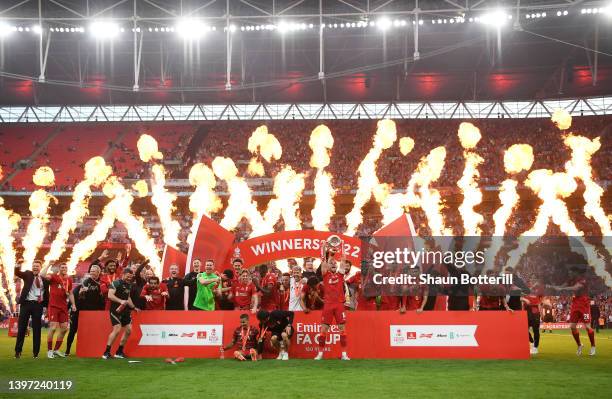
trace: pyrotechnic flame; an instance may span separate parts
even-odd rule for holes
[[[163,233],[163,238],[165,243],[175,248],[179,245],[179,235],[181,228],[180,224],[172,218],[172,213],[175,209],[174,202],[177,196],[169,192],[165,187],[165,168],[159,164],[155,164],[152,168],[153,177],[152,192],[151,200],[157,209]]]
[[[387,196],[381,205],[381,210],[383,217],[383,225],[388,224],[404,213],[406,207],[421,207],[426,215],[432,236],[440,236],[447,235],[451,233],[449,229],[445,227],[444,218],[442,212],[443,206],[441,202],[441,196],[438,190],[430,187],[431,183],[439,179],[445,163],[446,150],[442,145],[430,151],[429,154],[421,159],[410,179],[405,193],[398,193]]]
[[[8,292],[8,287],[5,287],[4,278],[3,267],[4,266],[0,265],[0,302],[4,307],[6,309],[11,309],[9,297],[7,296]]]
[[[47,232],[47,228],[50,216],[48,212],[51,201],[57,202],[57,199],[42,189],[38,189],[31,194],[29,198],[29,206],[31,217],[27,227],[26,233],[22,240],[22,244],[25,249],[23,255],[25,269],[29,271]],[[47,186],[54,184],[54,175],[52,170],[47,167],[41,167],[36,172],[33,179],[36,184]]]
[[[291,167],[287,166],[283,168],[275,178],[274,191],[277,196],[270,201],[264,216],[257,210],[257,204],[252,198],[252,193],[243,177],[237,177],[237,169],[233,161],[229,158],[217,157],[212,161],[212,169],[217,177],[226,181],[229,194],[228,204],[221,222],[221,226],[229,230],[233,230],[244,216],[252,228],[250,238],[274,232],[274,225],[282,216],[287,229],[298,229],[302,226],[298,214],[298,204],[304,188],[304,175],[295,173]]]
[[[85,165],[85,179],[75,186],[69,210],[62,215],[62,221],[57,234],[54,240],[51,244],[49,252],[45,255],[44,262],[45,266],[60,258],[65,249],[70,233],[74,231],[79,223],[87,216],[89,212],[88,207],[92,192],[91,191],[92,187],[102,184],[109,176],[112,172],[112,168],[106,164],[102,157],[97,156],[89,160]]]
[[[485,253],[485,271],[493,268],[495,259],[502,246],[507,222],[517,205],[520,198],[516,189],[518,182],[511,177],[502,182],[499,194],[501,205],[493,215],[494,225],[494,232],[489,249]],[[504,154],[504,164],[506,172],[511,175],[531,168],[534,159],[532,146],[525,144],[514,144]]]
[[[222,205],[221,201],[215,192],[216,182],[215,176],[213,172],[209,167],[202,163],[197,163],[192,166],[189,175],[189,180],[191,185],[196,188],[190,197],[189,202],[189,207],[194,216],[194,223],[203,215],[209,216],[213,213],[221,209]],[[195,234],[192,227],[192,233]]]
[[[330,152],[334,144],[334,140],[330,130],[326,125],[318,125],[312,132],[309,141],[309,146],[312,150],[312,154],[310,160],[310,166],[319,169],[327,167],[330,162]]]
[[[135,191],[137,195],[139,198],[143,198],[147,196],[148,194],[148,186],[146,181],[144,180],[138,180],[137,182],[132,185],[132,187]]]
[[[495,224],[494,235],[500,237],[504,235],[506,224],[517,204],[519,199],[518,193],[516,191],[517,184],[516,180],[509,178],[504,181],[500,190],[499,198],[502,205],[495,213],[493,217]],[[505,169],[508,174],[514,174],[531,168],[534,160],[532,146],[525,144],[514,144],[504,153],[504,161]]]
[[[587,260],[590,265],[594,267],[595,273],[599,276],[609,285],[612,281],[610,274],[605,269],[605,263],[595,252],[592,246],[582,238],[583,232],[579,230],[569,216],[569,212],[563,199],[569,197],[577,188],[576,182],[572,176],[566,173],[555,173],[547,169],[539,169],[531,172],[525,182],[528,187],[533,190],[542,201],[537,214],[536,219],[531,229],[523,233],[519,242],[519,246],[509,253],[508,266],[515,267],[531,245],[546,233],[550,221],[557,225],[564,234],[579,240],[586,250]]]
[[[257,209],[257,204],[252,198],[252,194],[250,189],[244,178],[237,176],[238,171],[232,159],[221,157],[216,157],[212,163],[212,168],[216,176],[220,179],[226,182],[229,195],[228,203],[223,218],[221,222],[221,226],[228,230],[234,230],[244,216],[247,219],[253,228],[263,228],[267,230],[264,226],[265,222],[262,216]]]
[[[93,230],[89,235],[82,239],[74,245],[69,258],[67,262],[69,273],[73,274],[79,262],[88,258],[95,250],[99,242],[103,241],[106,237],[109,231],[114,225],[116,218],[116,207],[122,205],[117,201],[110,201],[103,209],[101,218],[99,218]]]
[[[50,167],[45,166],[38,168],[35,172],[33,176],[33,181],[37,186],[42,187],[48,187],[54,185],[55,182],[53,170]]]
[[[612,236],[612,231],[609,218],[605,213],[601,205],[601,199],[605,190],[593,180],[591,162],[592,155],[599,150],[601,146],[599,137],[591,140],[586,137],[573,135],[569,134],[564,139],[564,144],[572,150],[572,158],[565,165],[566,170],[569,175],[582,181],[586,187],[583,196],[585,201],[584,210],[586,216],[594,220],[598,225],[603,236]]]
[[[261,162],[256,158],[252,158],[249,163],[248,165],[247,172],[249,175],[256,176],[260,176],[260,177],[265,175],[265,171],[263,163]]]
[[[414,140],[410,137],[402,137],[399,141],[399,146],[401,154],[405,156],[409,154],[413,149],[415,144]]]
[[[480,226],[484,220],[482,215],[475,212],[474,208],[482,202],[482,193],[478,188],[477,180],[480,175],[477,167],[485,160],[476,153],[469,150],[475,148],[481,137],[479,129],[470,123],[464,122],[460,124],[458,134],[461,144],[464,149],[463,153],[465,160],[465,164],[462,177],[459,180],[457,184],[463,195],[463,202],[459,207],[459,211],[463,221],[465,236],[479,236],[481,232]]]
[[[131,205],[133,201],[133,197],[130,193],[118,180],[116,176],[110,176],[104,185],[102,190],[107,197],[111,198],[111,201],[103,208],[102,217],[97,223],[92,233],[74,246],[68,262],[69,271],[74,271],[79,261],[87,258],[95,249],[98,242],[104,240],[109,230],[113,227],[115,220],[119,221],[126,227],[129,237],[134,241],[136,248],[140,254],[150,260],[150,264],[158,276],[161,274],[161,261],[154,242],[145,226],[142,218],[134,216],[131,212]]]
[[[571,115],[566,110],[562,109],[558,109],[553,112],[551,119],[556,125],[560,130],[565,130],[571,128],[572,119]]]
[[[248,149],[254,156],[250,161],[247,172],[251,175],[256,176],[264,176],[265,174],[264,165],[258,159],[257,155],[259,155],[268,162],[280,159],[282,155],[282,148],[277,138],[272,134],[268,133],[268,128],[264,125],[257,128],[251,135],[248,141]]]
[[[510,146],[504,154],[504,165],[506,172],[511,174],[518,173],[524,170],[526,171],[530,169],[534,161],[533,148],[527,144],[515,144]]]
[[[165,167],[161,164],[157,163],[152,166],[152,173],[153,177],[151,190],[152,194],[151,199],[152,203],[156,207],[162,229],[164,242],[172,247],[176,248],[179,242],[180,224],[172,218],[172,213],[175,208],[174,203],[176,199],[176,195],[169,192],[165,187],[166,178],[165,175]],[[151,135],[143,134],[138,140],[137,145],[141,160],[147,162],[154,159],[159,160],[163,159],[163,155],[159,152],[157,141]]]
[[[319,125],[312,131],[309,142],[312,153],[310,160],[310,166],[317,169],[316,176],[314,182],[315,204],[311,212],[312,222],[314,230],[327,231],[332,217],[335,213],[335,207],[334,203],[335,191],[332,184],[332,176],[324,170],[330,164],[330,152],[334,143],[333,137],[328,127],[324,125]]]
[[[466,122],[462,122],[459,127],[458,134],[461,144],[464,149],[469,150],[475,148],[477,144],[481,139],[481,135],[480,131],[477,127],[470,123]]]
[[[266,223],[261,229],[259,226],[253,226],[252,237],[273,232],[273,227],[280,218],[282,216],[286,230],[300,230],[302,225],[299,215],[299,204],[305,185],[304,174],[297,173],[289,166],[285,166],[275,177],[273,191],[276,197],[269,201],[264,216]]]
[[[359,175],[357,191],[354,198],[354,205],[352,210],[346,215],[347,229],[345,235],[354,235],[357,229],[363,220],[362,207],[371,199],[372,195],[380,183],[376,173],[376,164],[381,155],[383,150],[390,148],[397,139],[396,126],[393,121],[386,119],[378,122],[376,133],[373,140],[373,146],[361,163],[358,170]],[[379,202],[383,202],[385,198],[378,198]]]
[[[215,192],[216,182],[215,176],[213,172],[209,167],[202,163],[196,163],[191,168],[189,174],[189,180],[191,185],[195,187],[194,191],[191,195],[189,201],[189,208],[193,215],[193,221],[187,242],[191,243],[193,238],[197,232],[196,229],[196,222],[204,215],[210,217],[211,214],[218,211],[223,207],[220,199]]]
[[[16,300],[16,291],[14,281],[14,270],[16,263],[16,252],[14,246],[14,239],[13,232],[18,230],[21,217],[12,211],[0,206],[0,258],[4,271],[8,292],[8,296],[13,306],[12,310],[15,310]],[[0,197],[0,205],[4,202]],[[9,307],[7,302],[7,304],[7,310]]]
[[[106,191],[111,194],[110,196],[115,203],[115,207],[116,219],[126,227],[129,236],[134,242],[135,246],[139,253],[149,260],[152,267],[158,277],[161,273],[161,261],[154,241],[151,237],[147,228],[145,227],[143,218],[135,216],[131,212],[131,205],[133,201],[133,197],[129,191],[121,184],[115,176],[111,176],[105,185]]]
[[[248,141],[248,149],[253,155],[258,153],[268,162],[280,159],[282,155],[282,148],[280,143],[274,135],[269,133],[267,126],[264,125],[259,127],[253,132]]]
[[[148,162],[151,160],[159,160],[163,159],[163,155],[158,149],[158,144],[156,140],[151,136],[147,134],[142,134],[139,138],[137,142],[137,146],[139,153],[140,159],[144,162]]]

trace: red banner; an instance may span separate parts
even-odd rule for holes
[[[230,250],[231,250],[234,240],[234,235],[222,227],[213,220],[203,215],[197,223],[197,232],[190,247],[185,267],[185,274],[191,271],[191,264],[193,259],[199,258],[203,262],[208,259],[212,259],[215,263],[217,271],[223,271],[228,265],[224,264]]]
[[[163,268],[162,269],[162,279],[165,279],[169,277],[169,268],[173,265],[177,265],[179,269],[179,274],[182,278],[184,275],[185,266],[187,262],[187,257],[184,253],[177,249],[172,247],[173,246],[166,245],[163,252],[162,261]]]
[[[350,236],[340,235],[330,232],[311,230],[296,230],[294,231],[283,231],[257,237],[242,242],[235,245],[233,252],[229,255],[228,262],[231,258],[238,257],[243,259],[246,267],[250,267],[272,261],[293,258],[299,258],[310,257],[321,258],[321,249],[323,244],[330,235],[338,235],[343,241],[343,249],[347,259],[355,266],[359,267],[361,260],[361,240]]]
[[[402,315],[397,312],[385,311],[350,312],[346,326],[348,339],[348,354],[353,358],[404,358],[529,359],[529,343],[527,339],[527,320],[525,312],[448,312],[432,311],[419,314],[412,312]],[[243,312],[231,311],[206,312],[202,311],[146,311],[133,314],[133,331],[126,347],[126,353],[132,357],[167,357],[210,358],[219,357],[219,346],[231,342],[232,333],[239,324],[239,315]],[[95,312],[84,311],[80,313],[77,353],[78,357],[98,357],[102,355],[111,326],[108,312],[103,311]],[[295,333],[292,338],[290,356],[296,358],[311,358],[317,353],[316,339],[321,327],[321,312],[303,313],[297,311],[294,323]],[[328,337],[325,358],[336,358],[340,355],[339,334],[336,326],[332,326],[332,332]],[[255,316],[251,314],[251,325],[258,325]]]

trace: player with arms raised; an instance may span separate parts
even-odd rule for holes
[[[346,318],[345,307],[344,276],[345,268],[340,266],[334,257],[342,245],[340,237],[336,236],[330,236],[323,247],[323,257],[321,267],[322,282],[324,290],[324,304],[322,312],[322,325],[321,332],[318,337],[319,351],[314,360],[322,360],[326,341],[330,329],[330,325],[335,321],[338,326],[340,333],[340,342],[342,349],[341,360],[350,360],[346,352],[347,340],[345,328]],[[345,263],[345,255],[343,250],[341,263]]]
[[[50,265],[46,266],[40,273],[41,277],[49,281],[49,298],[48,311],[49,327],[47,341],[48,349],[47,358],[54,358],[55,356],[64,357],[66,356],[59,351],[68,328],[69,320],[67,302],[70,301],[71,310],[76,311],[75,301],[72,295],[73,281],[68,275],[68,268],[66,263],[61,263],[57,269],[57,273],[48,274]],[[53,346],[53,337],[57,330],[58,334],[55,346]]]
[[[577,323],[583,323],[584,327],[587,332],[591,346],[589,355],[593,357],[596,353],[594,332],[590,324],[591,319],[590,308],[590,299],[588,293],[588,284],[585,274],[585,269],[580,266],[574,266],[569,269],[570,284],[565,286],[550,286],[548,287],[559,291],[572,292],[573,296],[570,311],[570,328],[577,345],[578,345],[576,354],[580,356],[583,350],[583,346],[580,340],[579,331],[577,327]]]

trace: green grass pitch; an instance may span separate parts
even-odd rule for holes
[[[23,356],[20,360],[13,359],[14,338],[8,338],[6,330],[0,330],[0,379],[5,388],[8,379],[73,379],[76,388],[68,392],[12,393],[0,392],[0,398],[36,397],[79,398],[163,398],[184,399],[194,397],[237,398],[394,398],[542,398],[586,398],[609,397],[612,391],[612,331],[603,331],[596,335],[598,354],[594,357],[588,357],[588,339],[582,331],[581,336],[586,350],[582,357],[576,357],[574,342],[568,330],[542,334],[540,354],[529,360],[521,361],[497,360],[353,360],[347,363],[336,360],[292,360],[284,362],[271,360],[255,363],[213,359],[187,359],[184,363],[173,365],[165,364],[162,359],[142,359],[141,363],[131,364],[124,360],[81,359],[73,357],[65,359],[47,359],[45,350],[41,351],[40,359],[31,359],[31,338],[26,339]],[[46,342],[43,330],[43,350]]]

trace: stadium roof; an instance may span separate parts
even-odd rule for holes
[[[612,94],[612,1],[531,0],[515,1],[463,0],[288,0],[284,1],[228,0],[181,1],[177,0],[101,0],[79,1],[57,0],[6,0],[0,11],[0,105],[146,104],[237,103],[283,102],[296,103],[485,100],[516,100],[597,96]]]

